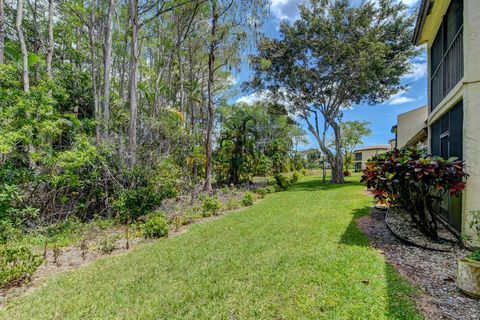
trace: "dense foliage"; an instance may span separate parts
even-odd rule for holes
[[[28,249],[24,247],[15,248],[11,247],[0,247],[0,288],[20,282],[27,282],[36,269],[43,261],[41,257],[33,253]]]
[[[400,205],[408,211],[412,220],[424,234],[434,239],[438,238],[437,231],[437,205],[446,195],[458,196],[465,187],[465,179],[467,178],[462,161],[455,158],[446,160],[440,157],[429,156],[414,149],[403,148],[377,155],[367,161],[367,166],[363,173],[362,181],[366,183],[368,188],[373,189],[376,201],[385,201],[391,205]]]
[[[267,105],[246,106],[228,105],[236,81],[233,73],[241,63],[241,52],[253,41],[267,10],[266,1],[258,0],[241,1],[203,0],[182,1],[170,0],[160,2],[112,0],[107,1],[47,0],[4,0],[0,20],[6,37],[0,39],[0,211],[0,242],[5,243],[32,229],[45,228],[52,224],[65,222],[69,216],[83,222],[96,218],[113,218],[122,223],[130,223],[155,211],[165,199],[188,195],[195,199],[202,190],[212,193],[212,186],[249,181],[255,176],[293,170],[295,144],[304,135],[285,113],[274,115]],[[211,213],[217,213],[219,209],[208,208]]]
[[[282,108],[263,103],[257,103],[252,105],[238,104],[232,107],[221,108],[219,123],[221,127],[218,142],[218,147],[214,155],[216,169],[220,181],[236,184],[243,181],[248,181],[255,176],[264,176],[292,170],[304,166],[295,156],[294,148],[296,144],[304,141],[304,132],[294,121],[287,116],[286,111]]]

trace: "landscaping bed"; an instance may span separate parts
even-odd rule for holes
[[[436,320],[445,319],[453,319],[478,320],[480,313],[480,301],[465,295],[457,288],[455,280],[456,279],[457,259],[466,256],[469,252],[457,246],[452,246],[450,252],[439,252],[405,244],[392,234],[386,225],[384,212],[376,209],[372,209],[371,215],[365,216],[357,220],[357,224],[369,238],[372,245],[381,251],[387,261],[392,265],[406,278],[421,289],[422,294],[416,301],[418,309],[423,312],[428,319]]]

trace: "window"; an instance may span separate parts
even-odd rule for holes
[[[437,155],[447,159],[451,157],[456,157],[462,160],[463,152],[463,103],[461,100],[454,108],[431,126],[431,145],[432,155]]]
[[[440,156],[446,159],[452,157],[456,157],[462,160],[463,154],[463,103],[461,100],[445,115],[431,126],[431,149],[432,155]],[[439,213],[447,222],[457,230],[461,230],[462,210],[461,198],[447,196],[442,202],[439,207]]]
[[[355,154],[355,161],[362,161],[362,153],[360,152],[356,153]]]
[[[464,72],[463,59],[463,0],[452,0],[452,1],[444,17],[430,50],[431,71],[430,78],[431,100],[431,109],[433,110],[463,77]]]

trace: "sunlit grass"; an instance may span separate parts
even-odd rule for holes
[[[321,185],[321,177],[307,177],[287,191],[270,195],[256,205],[211,222],[192,226],[187,233],[137,248],[125,255],[103,259],[87,267],[53,277],[43,286],[31,294],[13,302],[0,312],[0,319],[285,319],[416,319],[421,317],[416,313],[411,297],[415,293],[384,260],[382,255],[369,246],[367,238],[357,229],[353,219],[368,213],[370,199],[363,194],[363,187],[358,184],[358,176],[354,176],[349,183],[341,186]]]

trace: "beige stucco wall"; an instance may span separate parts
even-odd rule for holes
[[[375,149],[363,150],[355,151],[355,153],[362,153],[362,162],[361,160],[362,166],[362,170],[366,168],[366,162],[367,160],[375,155],[388,151],[388,148],[384,148],[386,149]],[[358,162],[360,161],[356,161],[354,162]]]
[[[467,187],[464,193],[464,200],[463,228],[467,233],[474,234],[470,228],[471,212],[476,210],[480,210],[480,0],[465,0],[464,5],[464,49],[465,69],[463,82],[464,92],[464,135],[463,139],[464,153],[464,157],[468,172],[470,176],[467,182]],[[475,243],[480,246],[480,240]]]
[[[480,210],[480,0],[464,0],[464,78],[456,85],[436,108],[428,116],[428,124],[430,125],[439,119],[459,101],[463,99],[464,118],[463,123],[463,156],[469,176],[466,189],[463,193],[462,232],[471,236],[473,240],[471,244],[480,247],[480,243],[470,226],[473,211]],[[427,18],[420,42],[428,42],[428,56],[430,56],[430,49],[443,15],[446,11],[450,1],[436,1],[431,15]],[[430,74],[430,61],[428,61],[428,74]],[[430,99],[430,86],[428,95]]]
[[[398,115],[397,120],[397,147],[400,148],[405,147],[407,143],[425,127],[425,123],[427,119],[428,115],[428,107],[423,105],[422,107],[412,110],[402,114]]]

